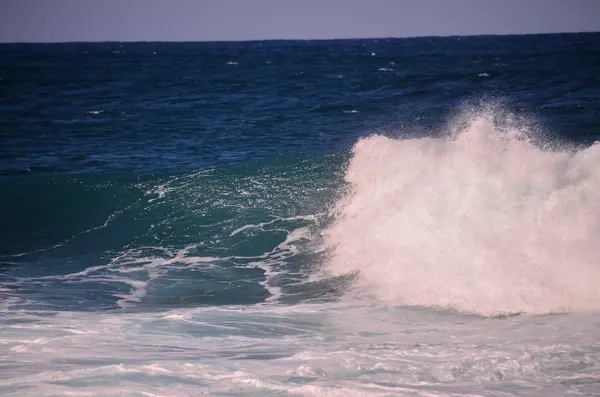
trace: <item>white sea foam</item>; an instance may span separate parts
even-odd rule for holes
[[[318,216],[312,215],[305,215],[303,216],[298,216],[283,218],[278,217],[270,221],[266,222],[262,222],[258,224],[248,224],[240,227],[231,232],[229,236],[233,236],[242,232],[246,230],[253,229],[257,229],[264,230],[263,228],[268,225],[271,225],[277,222],[288,221],[300,220],[315,221]]]
[[[439,307],[486,315],[521,312],[536,313],[600,310],[600,144],[580,150],[542,150],[531,142],[532,132],[507,112],[490,108],[466,110],[450,123],[447,133],[442,138],[394,139],[378,135],[362,139],[355,145],[346,176],[352,190],[336,207],[337,221],[326,233],[331,255],[327,269],[334,275],[356,273],[359,292],[391,305]]]
[[[593,323],[587,316],[568,315],[539,318],[518,317],[500,320],[449,316],[438,313],[401,310],[396,311],[367,306],[360,307],[340,303],[325,305],[211,307],[140,313],[84,313],[66,312],[43,316],[27,311],[3,312],[1,319],[0,354],[3,370],[0,385],[3,396],[140,396],[240,395],[357,396],[506,396],[591,395],[597,387],[600,365]]]

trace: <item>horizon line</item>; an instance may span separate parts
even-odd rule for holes
[[[240,39],[233,39],[187,40],[92,40],[80,41],[82,40],[62,41],[4,41],[0,39],[0,44],[90,44],[113,43],[230,43],[253,42],[284,41],[333,41],[356,40],[380,40],[397,39],[438,38],[473,37],[481,37],[500,36],[504,37],[517,36],[567,35],[588,34],[599,34],[600,30],[583,30],[581,31],[543,32],[511,33],[486,33],[464,34],[432,35],[384,36],[346,37],[316,38],[290,38]]]

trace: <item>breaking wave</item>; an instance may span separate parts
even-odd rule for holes
[[[600,267],[600,144],[577,150],[571,148],[549,149],[540,145],[539,134],[513,114],[494,107],[465,109],[449,123],[439,138],[394,139],[377,134],[357,141],[345,178],[350,187],[349,193],[335,205],[335,220],[325,234],[331,253],[326,270],[335,275],[353,273],[357,275],[356,287],[361,296],[367,295],[391,305],[436,307],[488,316],[516,313],[538,314],[569,311],[597,311],[600,307],[599,271]]]

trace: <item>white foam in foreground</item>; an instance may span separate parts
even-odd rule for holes
[[[576,314],[498,319],[442,314],[438,312],[403,309],[388,310],[380,306],[323,305],[214,307],[149,313],[105,313],[0,311],[0,393],[4,396],[129,396],[133,397],[250,396],[424,396],[524,396],[535,397],[592,395],[600,390],[600,346],[598,342],[598,317]]]
[[[526,138],[526,128],[510,123],[510,115],[498,124],[498,113],[486,110],[461,114],[444,138],[406,139],[398,140],[374,135],[356,143],[346,177],[352,188],[351,193],[337,204],[337,221],[326,234],[333,253],[327,270],[334,274],[357,272],[360,291],[392,305],[435,306],[484,315],[519,312],[540,313],[568,311],[597,311],[600,307],[600,144],[578,151],[542,151]]]

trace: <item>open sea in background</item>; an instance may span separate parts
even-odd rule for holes
[[[600,143],[600,57],[600,33],[573,34],[311,41],[259,41],[255,42],[0,44],[0,395],[5,396],[498,396],[600,396]]]

